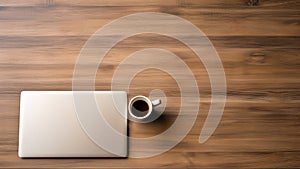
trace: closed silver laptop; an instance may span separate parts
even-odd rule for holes
[[[20,99],[20,113],[19,136],[19,157],[98,157],[127,157],[127,93],[122,91],[94,91],[80,92],[66,91],[22,91]],[[98,112],[93,112],[95,109],[91,103],[96,102]],[[93,100],[89,99],[92,94]],[[110,151],[110,147],[115,150]]]

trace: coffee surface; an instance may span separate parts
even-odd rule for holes
[[[147,103],[148,102],[146,102],[142,100],[138,100],[134,102],[132,106],[132,112],[135,116],[139,117],[143,117],[144,116],[148,113],[149,107]]]

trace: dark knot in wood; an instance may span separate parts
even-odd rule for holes
[[[248,0],[247,5],[250,6],[258,6],[259,4],[259,0]]]

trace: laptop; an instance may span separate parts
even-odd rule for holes
[[[19,135],[19,147],[18,154],[20,158],[51,157],[127,157],[128,152],[127,141],[127,93],[124,91],[38,91],[22,91],[20,98],[20,112]]]

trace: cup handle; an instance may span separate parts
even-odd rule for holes
[[[161,104],[161,100],[159,99],[151,101],[153,106],[157,106]]]

